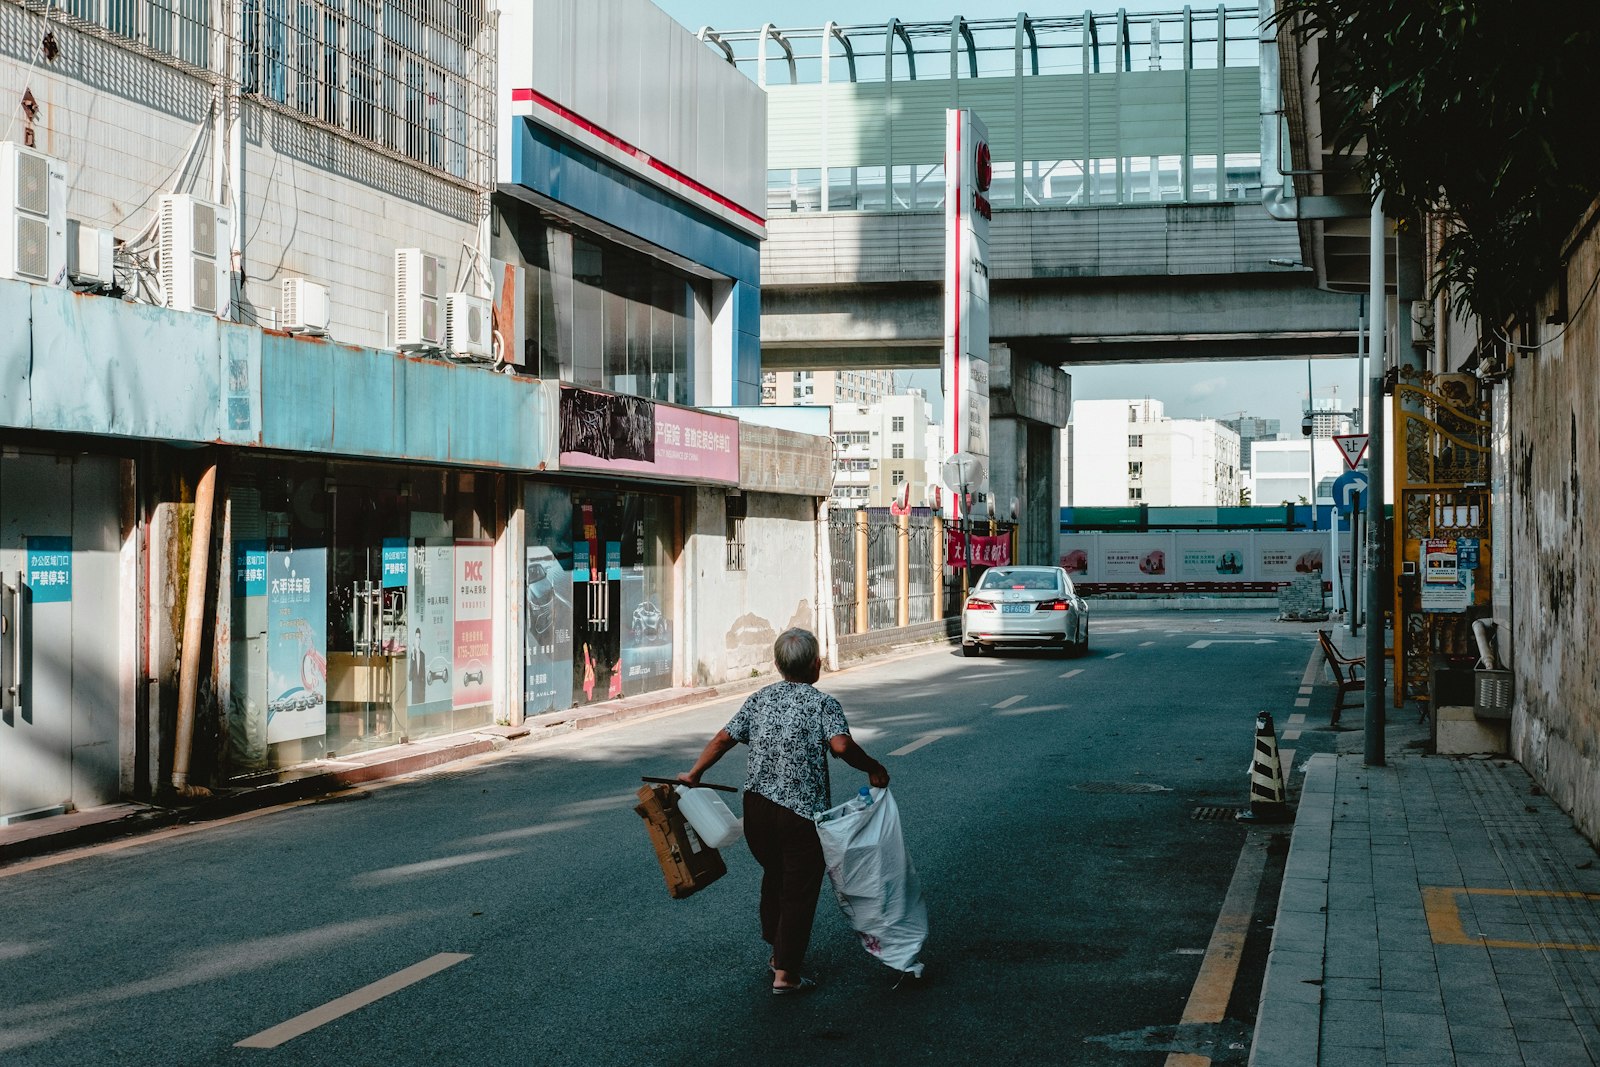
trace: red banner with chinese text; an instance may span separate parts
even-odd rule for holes
[[[970,564],[978,566],[1005,566],[1011,563],[1010,539],[1008,535],[987,536],[978,535],[971,538],[971,553]],[[947,566],[960,569],[969,562],[966,555],[966,535],[958,531],[949,531],[947,539]]]

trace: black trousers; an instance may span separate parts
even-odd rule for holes
[[[801,968],[814,920],[825,864],[814,822],[758,794],[747,792],[744,797],[744,835],[752,854],[763,870],[759,911],[762,937],[773,947],[773,962],[776,969],[793,972]]]

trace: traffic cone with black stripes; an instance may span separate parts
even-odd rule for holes
[[[1273,721],[1269,712],[1261,711],[1257,718],[1253,757],[1250,769],[1250,806],[1248,811],[1240,811],[1236,817],[1239,821],[1254,822],[1284,822],[1293,818],[1286,799],[1286,785],[1280,759]]]

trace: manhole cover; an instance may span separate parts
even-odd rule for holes
[[[1217,806],[1201,806],[1194,809],[1192,815],[1193,820],[1210,821],[1231,821],[1236,817],[1240,809],[1235,807]]]
[[[1095,793],[1130,794],[1169,792],[1169,788],[1155,783],[1143,782],[1082,782],[1074,787],[1080,791]]]

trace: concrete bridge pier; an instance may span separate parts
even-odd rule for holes
[[[1068,421],[1071,405],[1071,378],[1061,369],[1015,353],[1006,345],[990,345],[990,495],[997,519],[1011,519],[1014,500],[1018,532],[1016,563],[1031,565],[1054,565],[1057,561],[1059,536],[1060,430]]]

